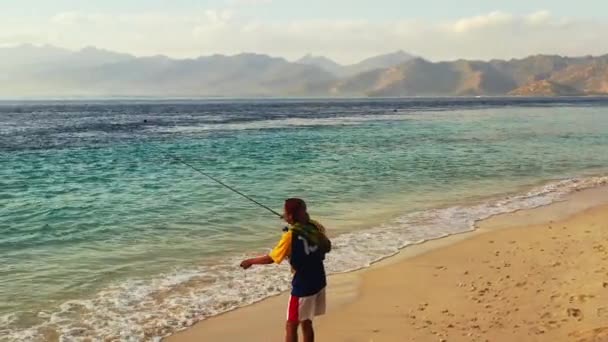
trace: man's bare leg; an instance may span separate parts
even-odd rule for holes
[[[314,332],[312,322],[311,320],[306,320],[302,322],[303,342],[314,342]]]
[[[298,342],[298,327],[299,323],[297,322],[292,322],[288,321],[286,324],[286,333],[285,342]]]

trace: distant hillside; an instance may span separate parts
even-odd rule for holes
[[[550,80],[556,83],[566,85],[572,87],[585,94],[608,94],[608,55],[587,61],[586,63],[577,63],[569,66],[551,75]]]
[[[397,51],[392,53],[377,56],[366,59],[358,63],[350,65],[341,65],[326,57],[320,56],[307,55],[296,61],[296,63],[312,65],[318,66],[322,69],[327,71],[338,77],[346,77],[353,76],[357,74],[373,70],[392,67],[406,62],[416,57],[403,51]]]
[[[162,56],[137,58],[126,55],[114,54],[100,50],[85,49],[77,52],[70,52],[66,50],[49,50],[41,48],[33,52],[33,57],[26,63],[14,64],[13,68],[4,63],[4,72],[0,76],[0,96],[276,96],[321,96],[325,93],[317,93],[315,89],[324,89],[326,84],[335,80],[335,76],[315,66],[293,63],[281,58],[273,58],[265,55],[245,54],[230,56],[217,55],[193,59],[177,60]],[[23,55],[23,49],[18,48],[0,49],[0,55],[5,56],[5,52],[9,52],[13,55]]]
[[[444,62],[434,63],[418,58],[394,67],[371,71],[337,81],[328,88],[329,93],[335,96],[363,95],[372,96],[437,96],[510,95],[542,96],[608,94],[608,76],[607,57],[592,57],[570,58],[555,56],[534,56],[523,59],[506,61],[493,60],[489,62],[460,60],[452,62]]]
[[[23,96],[188,96],[193,97],[216,96],[226,97],[251,96],[474,96],[491,95],[540,96],[585,95],[608,95],[608,56],[575,58],[543,55],[511,60],[431,62],[421,58],[415,58],[402,51],[371,58],[350,66],[342,66],[324,57],[307,56],[294,63],[284,59],[250,53],[231,56],[215,55],[190,59],[173,59],[165,56],[137,57],[89,47],[78,51],[74,51],[48,46],[23,45],[11,48],[0,48],[0,97]]]
[[[585,94],[573,87],[556,83],[548,80],[541,80],[539,81],[534,81],[526,84],[510,92],[509,91],[509,95],[524,96],[577,96]]]
[[[418,58],[392,68],[376,70],[358,75],[352,78],[337,82],[329,91],[335,95],[344,95],[356,93],[364,93],[370,96],[436,96],[495,95],[505,94],[517,85],[510,79],[502,77],[498,72],[486,63],[480,62],[462,61],[434,63]]]
[[[34,72],[42,70],[48,70],[60,68],[91,67],[100,65],[120,62],[135,59],[132,55],[117,53],[92,47],[87,47],[78,51],[72,51],[51,46],[35,46],[28,44],[10,48],[0,48],[0,70],[7,72]]]
[[[388,68],[398,65],[402,64],[417,57],[412,55],[401,50],[395,52],[377,56],[366,59],[358,63],[353,65],[347,66],[347,68],[352,75],[360,73],[377,69]]]
[[[315,56],[311,54],[307,54],[307,55],[297,60],[295,63],[316,66],[326,71],[331,73],[336,76],[345,76],[345,67],[330,59],[326,57],[322,56]]]

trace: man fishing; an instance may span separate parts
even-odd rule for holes
[[[303,342],[314,342],[314,333],[312,322],[314,316],[324,315],[326,309],[325,296],[326,278],[324,264],[325,254],[331,251],[331,241],[327,238],[324,227],[319,223],[310,219],[305,202],[297,198],[291,198],[285,201],[284,214],[282,215],[252,198],[187,162],[170,154],[166,154],[160,149],[152,147],[161,153],[174,160],[187,166],[195,171],[285,220],[290,226],[270,254],[245,260],[239,265],[246,270],[253,265],[281,263],[285,258],[289,258],[293,274],[291,297],[289,299],[285,342],[298,342],[298,327],[302,324]]]
[[[297,198],[291,198],[285,201],[283,218],[290,226],[273,250],[267,255],[249,259],[243,261],[240,266],[246,270],[253,265],[279,264],[288,257],[292,268],[293,277],[291,294],[288,305],[285,342],[298,342],[298,327],[302,325],[303,342],[314,342],[313,317],[325,314],[326,307],[325,294],[326,276],[323,262],[326,254],[331,250],[331,243],[325,234],[325,228],[319,223],[310,219],[305,202]]]

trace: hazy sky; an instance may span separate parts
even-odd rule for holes
[[[102,1],[50,0],[4,0],[0,6],[0,47],[22,43],[49,44],[75,49],[89,45],[139,55],[163,54],[175,57],[189,57],[219,53],[259,52],[295,59],[307,53],[327,56],[343,63],[353,62],[368,56],[401,49],[435,60],[462,58],[506,58],[538,53],[553,53],[576,55],[608,53],[608,39],[604,36],[608,29],[608,0],[514,0],[504,1],[482,0],[262,0],[108,0]]]

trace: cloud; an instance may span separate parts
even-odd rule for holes
[[[265,5],[270,4],[274,1],[272,0],[226,0],[226,3],[230,5],[242,5],[246,6]]]
[[[512,24],[516,18],[511,14],[500,12],[493,12],[486,15],[475,16],[458,20],[453,23],[447,25],[447,28],[457,33],[465,33],[473,31],[477,31],[495,27],[507,26]]]
[[[52,17],[51,18],[51,22],[55,24],[73,24],[78,22],[81,18],[81,14],[77,12],[73,11],[69,12],[62,12],[57,14]]]
[[[55,15],[50,18],[50,22],[55,25],[62,26],[71,26],[71,28],[75,28],[87,26],[92,25],[102,25],[108,22],[110,18],[108,15],[96,13],[87,13],[76,11],[69,11],[67,12],[62,12]]]
[[[532,13],[525,18],[530,24],[535,25],[540,25],[544,24],[549,23],[552,18],[550,12],[543,10],[544,11],[540,11]]]
[[[148,12],[116,15],[104,13],[64,12],[42,20],[28,22],[15,20],[6,24],[0,39],[0,44],[15,43],[17,36],[30,39],[22,42],[46,43],[71,48],[93,45],[103,48],[141,55],[165,54],[176,57],[191,57],[216,53],[233,54],[245,51],[265,53],[294,59],[309,52],[330,57],[345,63],[353,62],[371,55],[402,49],[435,60],[462,58],[479,59],[520,57],[539,53],[573,55],[603,54],[608,52],[608,40],[604,39],[603,32],[608,31],[608,23],[598,21],[556,17],[546,10],[520,15],[498,11],[476,16],[441,21],[401,20],[382,22],[349,19],[327,20],[263,21],[242,16],[236,6],[185,13]],[[252,0],[238,0],[251,4]]]

